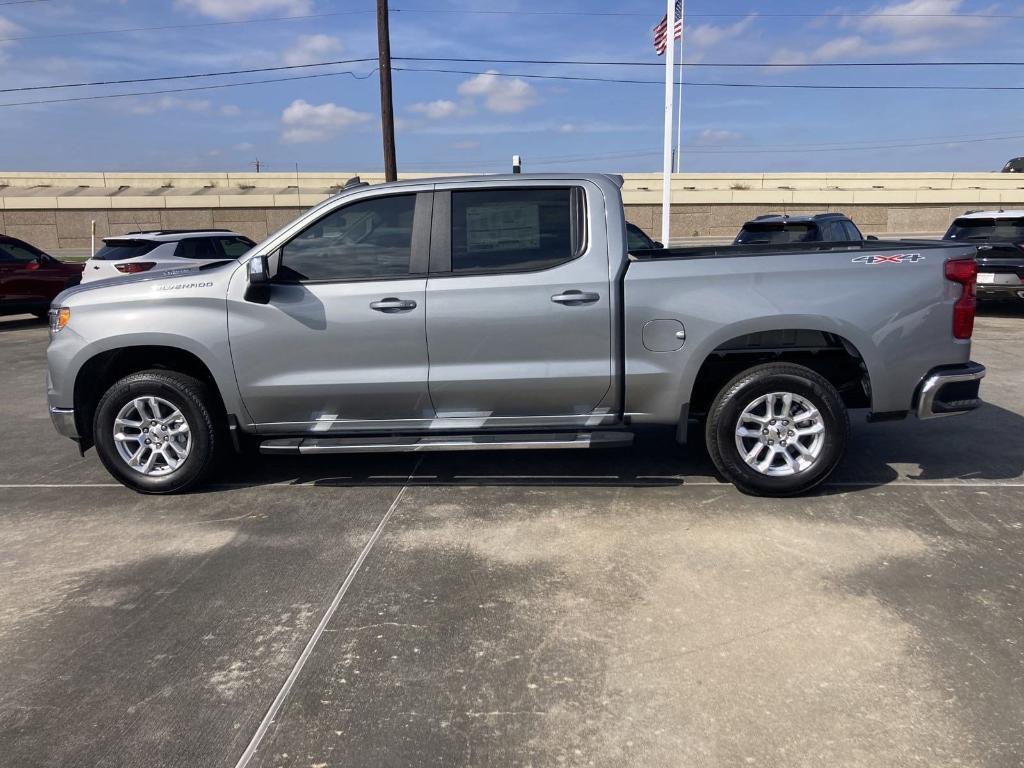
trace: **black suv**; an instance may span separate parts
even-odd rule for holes
[[[978,257],[977,298],[982,299],[1024,299],[1024,210],[1011,211],[971,211],[955,219],[943,239],[953,241],[976,243],[978,247]]]
[[[1001,171],[1004,173],[1024,173],[1024,157],[1017,157],[1008,161]]]
[[[835,213],[824,213],[809,215],[798,215],[772,214],[760,216],[745,224],[733,242],[734,245],[770,244],[775,245],[804,242],[860,242],[866,239],[877,239],[872,237],[865,238],[853,222],[845,214]]]

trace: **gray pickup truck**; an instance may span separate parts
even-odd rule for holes
[[[668,426],[685,442],[690,421],[702,421],[710,455],[721,474],[747,493],[787,496],[805,491],[829,476],[847,448],[848,409],[867,408],[874,420],[956,414],[978,407],[983,367],[969,360],[974,312],[975,246],[936,242],[853,242],[628,251],[620,177],[597,174],[544,174],[414,180],[376,186],[354,183],[240,257],[185,270],[102,281],[64,291],[52,305],[48,393],[53,423],[84,450],[94,445],[110,474],[131,488],[148,493],[180,492],[207,477],[219,454],[255,445],[266,454],[585,448],[629,445],[641,425]]]

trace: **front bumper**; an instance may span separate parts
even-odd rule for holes
[[[919,387],[915,397],[917,417],[921,419],[928,419],[965,413],[981,406],[980,391],[980,383],[987,371],[983,365],[973,362],[963,364],[943,366],[930,371]]]
[[[70,408],[51,407],[49,409],[51,419],[57,432],[66,437],[76,440],[80,438],[76,425],[74,409]]]

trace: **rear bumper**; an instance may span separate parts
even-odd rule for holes
[[[55,428],[59,434],[69,438],[77,440],[80,436],[76,426],[74,409],[68,408],[50,407],[49,410],[51,419]]]
[[[1001,300],[1024,299],[1024,283],[1015,284],[998,284],[976,285],[976,295],[979,300]]]
[[[930,371],[919,386],[915,399],[917,416],[921,419],[928,419],[964,413],[978,408],[982,403],[980,396],[980,383],[986,374],[985,366],[972,362],[962,364],[938,367]]]

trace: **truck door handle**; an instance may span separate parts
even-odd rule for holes
[[[577,290],[568,290],[562,293],[552,296],[551,301],[555,303],[563,304],[569,306],[575,306],[594,303],[600,299],[599,293],[585,292]]]
[[[371,302],[369,306],[373,310],[386,313],[393,313],[407,311],[417,308],[417,303],[412,300],[403,300],[393,297],[389,297],[381,300]]]

